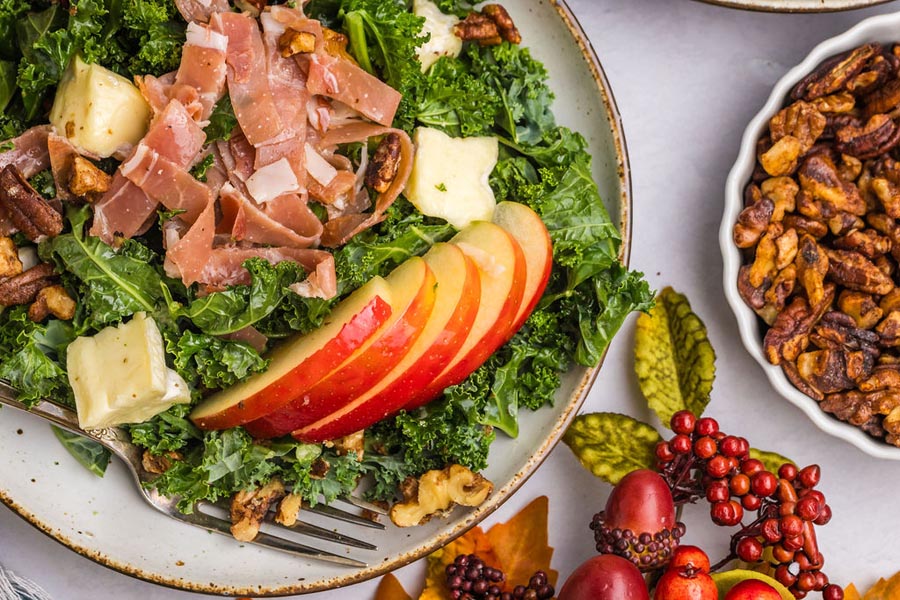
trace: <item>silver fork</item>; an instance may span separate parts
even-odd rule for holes
[[[204,502],[199,503],[192,514],[185,514],[177,509],[177,497],[170,498],[161,495],[146,485],[154,476],[143,468],[142,460],[143,450],[131,443],[129,434],[121,428],[115,427],[88,431],[80,428],[75,412],[64,406],[45,400],[30,408],[15,399],[16,391],[0,380],[0,404],[12,407],[41,418],[63,429],[96,441],[108,449],[125,463],[135,482],[142,499],[157,510],[174,519],[231,537],[231,522],[203,512],[199,509],[213,506]],[[289,539],[261,531],[254,540],[250,543],[308,558],[322,560],[354,567],[368,567],[365,562],[299,543]],[[265,521],[298,534],[360,549],[377,550],[375,545],[314,524],[298,520],[295,525],[287,527],[274,523],[274,513],[270,511],[265,517]],[[322,516],[369,528],[384,529],[384,525],[332,506],[318,505],[314,507],[304,504],[304,509]],[[359,508],[384,514],[384,509],[353,496],[341,499]],[[227,505],[215,504],[220,508],[227,509]]]

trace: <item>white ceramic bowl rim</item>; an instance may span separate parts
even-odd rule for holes
[[[888,2],[893,0],[699,0],[699,1],[726,7],[752,11],[793,13],[810,12],[834,12],[858,9]]]
[[[795,84],[827,58],[870,41],[887,42],[900,41],[900,13],[870,17],[844,33],[824,41],[815,47],[801,63],[793,68],[778,81],[763,108],[750,122],[743,135],[737,159],[726,181],[724,211],[719,236],[724,265],[724,288],[726,297],[736,317],[742,341],[749,353],[760,365],[777,391],[804,412],[822,430],[852,444],[868,454],[880,458],[900,460],[900,449],[870,436],[855,426],[842,422],[823,411],[817,401],[800,392],[788,379],[780,367],[772,365],[766,360],[761,342],[763,335],[760,327],[761,321],[750,307],[741,298],[736,285],[739,269],[742,263],[741,254],[732,239],[732,228],[743,207],[743,193],[755,167],[757,141],[766,129],[770,118],[785,105],[785,100]]]

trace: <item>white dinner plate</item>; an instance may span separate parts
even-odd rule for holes
[[[805,12],[833,12],[857,9],[881,4],[893,0],[699,0],[708,3],[733,8],[756,11],[796,13]]]
[[[384,532],[341,526],[341,530],[377,542],[380,550],[371,552],[354,550],[351,555],[368,563],[368,568],[352,568],[301,559],[281,553],[239,543],[222,535],[214,535],[163,516],[140,501],[123,466],[113,461],[104,479],[99,479],[78,465],[59,444],[47,426],[29,415],[6,409],[0,412],[0,500],[34,526],[81,555],[126,574],[176,588],[234,596],[273,596],[319,591],[358,582],[384,573],[421,557],[472,527],[500,506],[545,459],[584,400],[598,370],[577,368],[566,375],[555,406],[521,415],[520,436],[514,440],[502,436],[493,445],[485,474],[495,485],[495,493],[478,509],[457,509],[448,517],[414,528],[400,530],[389,524]],[[594,159],[593,173],[614,222],[620,222],[624,238],[623,259],[627,259],[629,243],[630,174],[622,128],[612,92],[593,49],[569,9],[560,1],[508,0],[504,3],[523,34],[524,42],[547,67],[557,99],[553,107],[559,122],[581,132],[587,138]]]

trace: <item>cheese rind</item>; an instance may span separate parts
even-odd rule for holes
[[[461,52],[463,43],[461,39],[454,34],[454,27],[460,20],[453,15],[449,15],[442,13],[435,3],[428,0],[413,0],[413,14],[425,19],[422,31],[423,35],[430,34],[430,38],[417,49],[417,54],[422,66],[422,71],[425,72],[443,56],[457,57]]]
[[[490,221],[497,201],[489,184],[489,177],[497,162],[499,150],[497,137],[452,138],[439,130],[430,128],[417,128],[414,135],[416,150],[411,174],[404,192],[407,198],[425,215],[442,218],[460,230],[477,220]]]
[[[69,381],[74,393],[80,426],[85,429],[103,428],[122,424],[143,422],[176,404],[190,402],[190,391],[185,381],[173,370],[166,366],[163,340],[154,320],[143,313],[136,313],[132,320],[116,327],[108,327],[91,337],[79,337],[67,348],[67,369]]]
[[[59,84],[50,115],[50,120],[59,134],[64,136],[79,150],[102,157],[108,157],[118,153],[124,153],[140,140],[146,133],[150,118],[150,108],[138,89],[127,79],[97,64],[87,64],[77,55],[72,58]]]

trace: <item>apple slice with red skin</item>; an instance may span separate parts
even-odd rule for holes
[[[293,437],[307,443],[315,443],[344,436],[366,428],[402,409],[411,394],[429,385],[458,351],[464,342],[477,315],[481,296],[479,272],[475,264],[454,244],[438,243],[423,257],[434,273],[437,283],[435,306],[424,329],[412,348],[398,365],[371,389],[324,418],[292,433]]]
[[[270,354],[271,363],[267,370],[210,397],[195,408],[190,417],[200,429],[213,430],[229,428],[247,423],[273,411],[290,401],[299,393],[311,388],[321,377],[337,368],[367,341],[382,332],[386,323],[391,319],[394,310],[392,289],[382,277],[375,277],[340,303],[317,330],[283,343]]]
[[[424,329],[433,309],[436,296],[435,276],[428,264],[419,256],[407,260],[386,277],[386,281],[391,290],[393,313],[380,334],[368,339],[337,369],[325,374],[312,386],[295,394],[292,399],[275,410],[245,425],[248,432],[256,438],[270,438],[287,434],[324,418],[374,386],[404,358]]]
[[[551,238],[544,222],[534,210],[520,202],[504,201],[497,204],[492,220],[510,234],[520,245],[524,253],[526,265],[526,276],[522,302],[514,320],[510,337],[522,326],[531,314],[545,291],[551,274],[553,262],[553,251]]]
[[[481,294],[478,313],[466,339],[458,352],[445,368],[429,385],[414,393],[404,407],[407,411],[422,406],[436,397],[447,387],[457,384],[482,364],[501,345],[511,337],[511,330],[523,298],[526,275],[525,256],[519,243],[499,225],[481,221],[472,224],[457,234],[451,241],[473,260],[478,268],[481,285]]]

